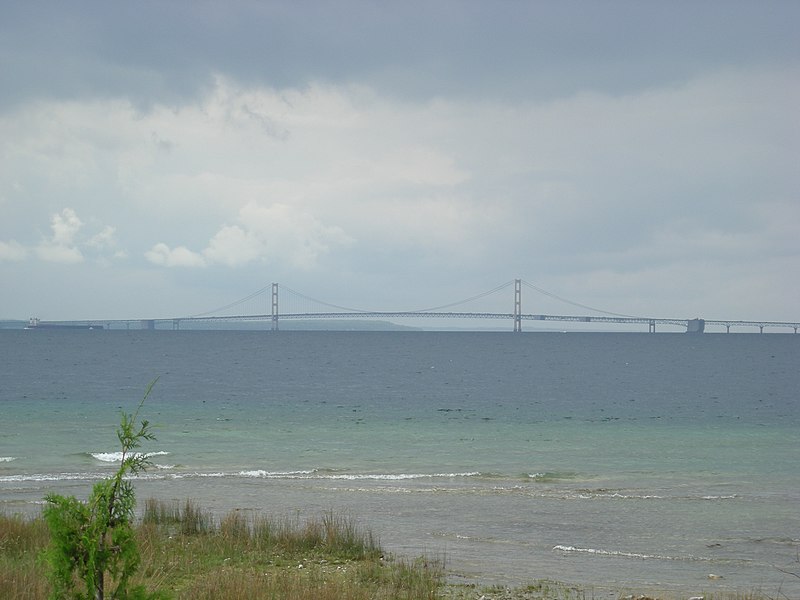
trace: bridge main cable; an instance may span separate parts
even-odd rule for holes
[[[388,312],[395,313],[409,313],[407,314],[430,312],[439,312],[445,309],[464,304],[477,300],[497,292],[512,285],[515,281],[508,281],[490,290],[475,295],[462,300],[439,306],[412,310],[400,310],[390,311],[370,310],[343,306],[330,303],[308,296],[285,285],[279,287],[299,297],[314,303],[338,310],[343,311],[361,314],[384,314]],[[276,282],[273,286],[278,286]]]
[[[486,297],[514,284],[514,310],[511,315],[514,332],[522,332],[522,318],[530,318],[534,315],[522,315],[522,289],[523,284],[539,293],[562,302],[614,318],[637,320],[644,319],[641,317],[608,311],[571,301],[521,279],[516,279],[499,285],[489,290],[462,300],[438,306],[408,311],[388,311],[368,310],[342,306],[334,304],[311,297],[286,286],[281,287],[298,297],[319,305],[345,312],[341,313],[331,313],[331,317],[341,317],[348,313],[355,317],[362,316],[374,316],[378,317],[395,316],[430,316],[434,314],[438,316],[451,316],[455,314],[465,315],[468,313],[441,313],[446,309],[465,304]],[[277,331],[279,327],[279,283],[272,283],[272,305],[271,318],[273,331]],[[249,298],[267,289],[263,288],[258,292],[254,293]]]

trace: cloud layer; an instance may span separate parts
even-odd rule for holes
[[[32,282],[7,299],[4,317],[26,315],[32,305],[56,319],[66,308],[42,300],[41,290],[60,281],[108,284],[107,305],[94,307],[75,285],[76,305],[115,316],[187,314],[220,305],[277,280],[334,302],[378,309],[433,305],[462,298],[518,276],[575,301],[629,314],[792,319],[799,288],[785,273],[800,267],[794,227],[800,217],[798,158],[800,151],[800,49],[786,25],[795,7],[774,3],[772,16],[735,3],[717,28],[702,29],[719,11],[696,6],[694,15],[616,4],[593,21],[562,8],[510,4],[488,14],[482,3],[437,3],[426,17],[405,8],[372,6],[346,21],[320,4],[299,8],[245,2],[222,12],[202,3],[185,24],[183,8],[148,5],[125,19],[104,9],[65,16],[57,4],[49,14],[15,6],[5,26],[0,78],[16,75],[0,109],[0,273]],[[273,47],[261,46],[248,35],[258,27],[274,32]],[[48,40],[57,18],[64,18],[61,53]],[[39,73],[29,66],[47,56],[60,74]],[[537,312],[567,310],[537,297]],[[166,36],[136,37],[156,22]]]

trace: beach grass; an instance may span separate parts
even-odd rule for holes
[[[673,598],[677,596],[594,589],[545,580],[514,588],[448,584],[443,561],[421,557],[412,560],[393,557],[384,553],[374,535],[351,518],[330,512],[311,518],[262,516],[234,510],[218,520],[189,500],[181,503],[147,500],[136,528],[137,544],[142,558],[134,583],[144,585],[149,592],[161,592],[164,598],[202,600],[443,600],[594,600]],[[49,541],[49,532],[42,518],[0,515],[0,599],[45,600],[51,594],[42,553]],[[755,592],[732,594],[705,594],[703,600],[765,600],[771,596]]]
[[[314,518],[289,517],[279,518],[251,515],[234,510],[218,520],[192,502],[168,503],[148,500],[136,528],[137,543],[141,556],[141,562],[133,584],[143,584],[149,592],[160,591],[177,600],[278,599],[319,600],[402,600],[438,598],[443,579],[443,564],[422,558],[410,561],[385,555],[374,536],[350,518],[330,512]],[[0,598],[45,600],[50,590],[41,556],[49,541],[49,533],[42,519],[0,515]]]

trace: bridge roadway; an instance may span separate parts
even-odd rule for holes
[[[717,320],[608,316],[549,315],[541,314],[520,314],[519,319],[525,321],[537,321],[630,324],[648,325],[648,331],[652,333],[656,331],[656,327],[665,325],[682,327],[689,331],[693,324],[700,329],[696,333],[702,333],[706,325],[725,327],[729,334],[731,327],[757,327],[762,334],[765,328],[792,329],[796,334],[800,328],[800,323],[793,322],[731,320]],[[383,311],[371,311],[367,312],[324,312],[282,313],[276,316],[280,320],[351,319],[433,318],[446,319],[485,319],[514,321],[515,315],[511,313],[467,312]],[[276,322],[272,314],[259,314],[257,315],[210,316],[147,320],[142,322],[172,323],[173,329],[179,329],[182,322],[266,321]]]
[[[169,325],[174,330],[180,329],[182,323],[266,321],[272,323],[273,330],[277,328],[277,322],[287,320],[356,319],[425,318],[435,319],[478,319],[507,320],[513,323],[516,317],[515,313],[413,311],[409,312],[393,311],[354,312],[324,312],[282,313],[277,315],[277,319],[271,314],[220,316],[205,316],[149,319],[112,319],[57,321],[46,321],[32,320],[29,329],[60,327],[71,327],[101,329],[110,329],[113,325],[130,329],[132,325],[144,329],[155,329],[157,324]],[[636,324],[647,325],[649,332],[654,333],[657,326],[673,326],[682,327],[691,332],[702,333],[707,326],[724,327],[729,334],[732,327],[758,328],[761,333],[766,329],[793,329],[795,335],[800,327],[800,322],[788,322],[739,320],[715,320],[641,317],[520,314],[519,321],[536,321],[625,324]]]
[[[686,319],[608,316],[576,316],[564,315],[520,314],[519,319],[529,321],[582,322],[648,325],[650,332],[655,332],[656,325],[670,325],[688,328],[691,322],[701,322],[705,325],[725,326],[728,333],[732,326],[749,327],[758,327],[762,334],[766,327],[775,328],[792,328],[796,334],[800,327],[800,323],[759,321]],[[436,318],[459,319],[486,319],[513,320],[515,315],[511,313],[442,312],[347,312],[325,313],[295,313],[279,314],[279,319],[333,319],[348,318],[352,319],[369,318]],[[252,320],[272,320],[272,315],[264,315],[252,316]],[[234,319],[244,320],[248,317],[230,317],[223,320]],[[214,317],[201,317],[200,319],[214,320]]]

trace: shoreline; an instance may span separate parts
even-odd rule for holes
[[[773,600],[781,597],[788,598],[780,590],[770,593],[756,589],[717,591],[681,589],[663,589],[656,586],[621,587],[578,585],[547,579],[516,586],[466,584],[448,582],[441,588],[438,598],[445,600],[546,600],[550,599],[567,600],[749,600]]]
[[[439,597],[448,600],[536,600],[543,598],[555,598],[559,600],[620,599],[686,600],[690,598],[703,598],[707,600],[763,600],[779,597],[792,598],[797,585],[794,578],[800,579],[800,561],[784,570],[765,566],[774,570],[769,578],[765,573],[761,583],[738,585],[724,576],[704,572],[700,581],[695,573],[693,582],[673,581],[667,584],[644,583],[645,577],[637,578],[617,583],[570,579],[568,574],[556,568],[532,565],[521,570],[512,555],[511,560],[497,570],[490,566],[466,560],[462,554],[444,548],[434,548],[416,543],[408,544],[387,529],[374,512],[357,513],[345,505],[336,507],[331,504],[327,510],[349,515],[360,525],[376,534],[388,554],[401,560],[414,561],[417,557],[443,563],[446,584],[441,588]],[[207,505],[208,498],[198,500],[217,522],[233,511],[243,515],[285,518],[312,518],[316,513],[307,506],[303,509],[270,511],[241,505]],[[32,519],[38,516],[40,506],[29,506],[23,511],[9,511],[10,505],[1,514],[18,514]],[[176,500],[173,494],[151,494],[145,498],[169,502]],[[783,582],[790,583],[788,592],[783,587]],[[542,595],[556,591],[556,596]],[[574,571],[573,562],[568,563]]]
[[[527,581],[522,577],[515,577],[513,582],[504,576],[492,577],[490,572],[464,572],[447,564],[447,559],[426,554],[414,556],[407,553],[391,551],[390,544],[382,548],[381,561],[385,552],[387,563],[399,563],[411,565],[425,564],[441,573],[441,584],[437,587],[435,597],[444,600],[694,600],[771,600],[775,598],[791,598],[780,586],[774,590],[762,589],[756,584],[745,589],[728,588],[724,577],[713,574],[707,575],[707,586],[680,585],[662,586],[655,584],[600,584],[572,583],[554,578],[533,578]],[[237,522],[252,527],[260,516],[255,513],[235,509],[221,516],[201,509],[209,531],[217,530],[233,516]],[[362,519],[347,516],[341,522],[351,523],[352,530],[363,532],[365,538],[378,540],[369,524]],[[40,522],[40,515],[29,512],[19,513],[0,512],[0,517],[30,523]],[[263,517],[275,523],[290,523],[294,526],[315,519],[298,513],[292,517]],[[784,573],[786,581],[793,577],[800,578],[800,558],[796,569],[778,570]],[[178,501],[166,502],[149,498],[142,506],[152,503],[179,506]],[[141,527],[148,521],[145,516],[139,514],[137,527]],[[190,499],[185,505],[196,505]],[[712,589],[716,584],[720,589]]]

